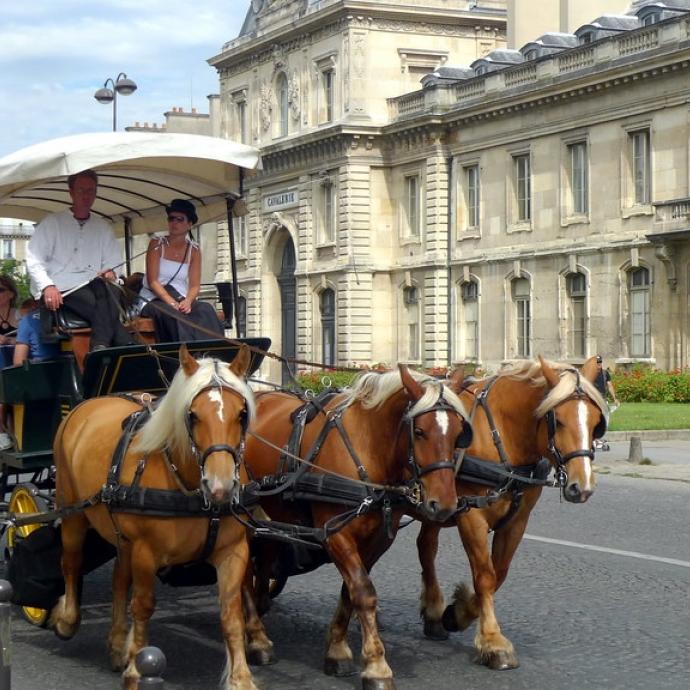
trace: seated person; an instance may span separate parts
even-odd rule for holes
[[[72,205],[69,210],[49,215],[39,223],[28,245],[26,261],[34,295],[42,300],[48,310],[55,311],[64,304],[91,325],[91,350],[131,344],[132,340],[120,321],[119,290],[109,282],[115,279],[114,269],[122,263],[120,248],[108,222],[90,213],[96,199],[98,178],[93,170],[85,170],[69,177],[68,184]]]
[[[40,315],[38,308],[38,302],[34,300],[27,300],[22,304],[22,308],[26,306],[31,310],[20,320],[17,332],[13,362],[15,366],[21,365],[25,360],[36,361],[56,358],[60,353],[60,346],[55,343],[43,343]]]
[[[18,294],[16,284],[12,277],[5,275],[0,275],[0,368],[11,365],[13,353],[14,338],[20,316],[16,307],[17,296]]]
[[[199,247],[189,236],[191,228],[198,220],[193,203],[182,199],[174,199],[166,209],[168,216],[168,235],[152,239],[147,250],[145,275],[141,296],[147,303],[141,312],[142,316],[153,318],[157,337],[160,342],[185,342],[211,339],[224,336],[223,327],[211,305],[197,300],[200,288],[201,258]]]

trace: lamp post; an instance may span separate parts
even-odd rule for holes
[[[112,102],[113,106],[113,131],[117,131],[117,95],[120,94],[125,96],[130,95],[137,89],[137,85],[133,80],[129,79],[125,73],[120,73],[115,80],[109,78],[104,82],[104,86],[95,92],[94,97],[99,103],[106,104]],[[112,88],[109,88],[109,82]]]

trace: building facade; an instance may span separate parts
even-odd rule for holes
[[[624,15],[593,16],[579,26],[534,36],[517,50],[506,48],[506,8],[503,2],[391,2],[276,0],[252,3],[241,35],[209,61],[218,69],[220,134],[262,147],[264,170],[244,183],[251,213],[238,229],[239,278],[248,335],[269,335],[282,354],[335,365],[406,362],[429,367],[468,363],[494,370],[504,362],[539,355],[578,363],[597,352],[619,365],[641,362],[667,368],[689,366],[690,265],[687,218],[690,207],[690,112],[685,101],[690,81],[690,18],[681,3],[633,3]]]

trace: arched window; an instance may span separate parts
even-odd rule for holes
[[[277,96],[279,123],[279,136],[288,136],[289,107],[288,86],[287,76],[282,72],[278,77],[276,90]]]
[[[478,284],[476,281],[462,282],[461,289],[462,313],[462,331],[463,359],[470,360],[478,359],[479,322],[478,295]]]
[[[531,356],[531,310],[530,283],[528,279],[524,278],[514,278],[511,284],[512,298],[514,311],[515,329],[515,350],[517,357],[523,358],[527,358]]]
[[[634,357],[651,357],[651,323],[650,300],[650,274],[648,268],[639,267],[628,271],[629,309],[630,354]]]
[[[335,314],[336,310],[335,297],[335,293],[331,288],[323,290],[320,296],[320,308],[322,339],[322,363],[331,366],[336,366],[336,327]]]
[[[569,337],[569,354],[576,357],[584,357],[586,353],[586,323],[587,319],[586,308],[587,285],[585,274],[579,273],[570,273],[567,277],[567,291],[569,302],[569,317],[568,321]]]

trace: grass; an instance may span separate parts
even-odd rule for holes
[[[684,403],[656,403],[640,402],[638,403],[624,403],[611,416],[609,430],[616,431],[654,430],[671,429],[690,429],[690,404]]]

